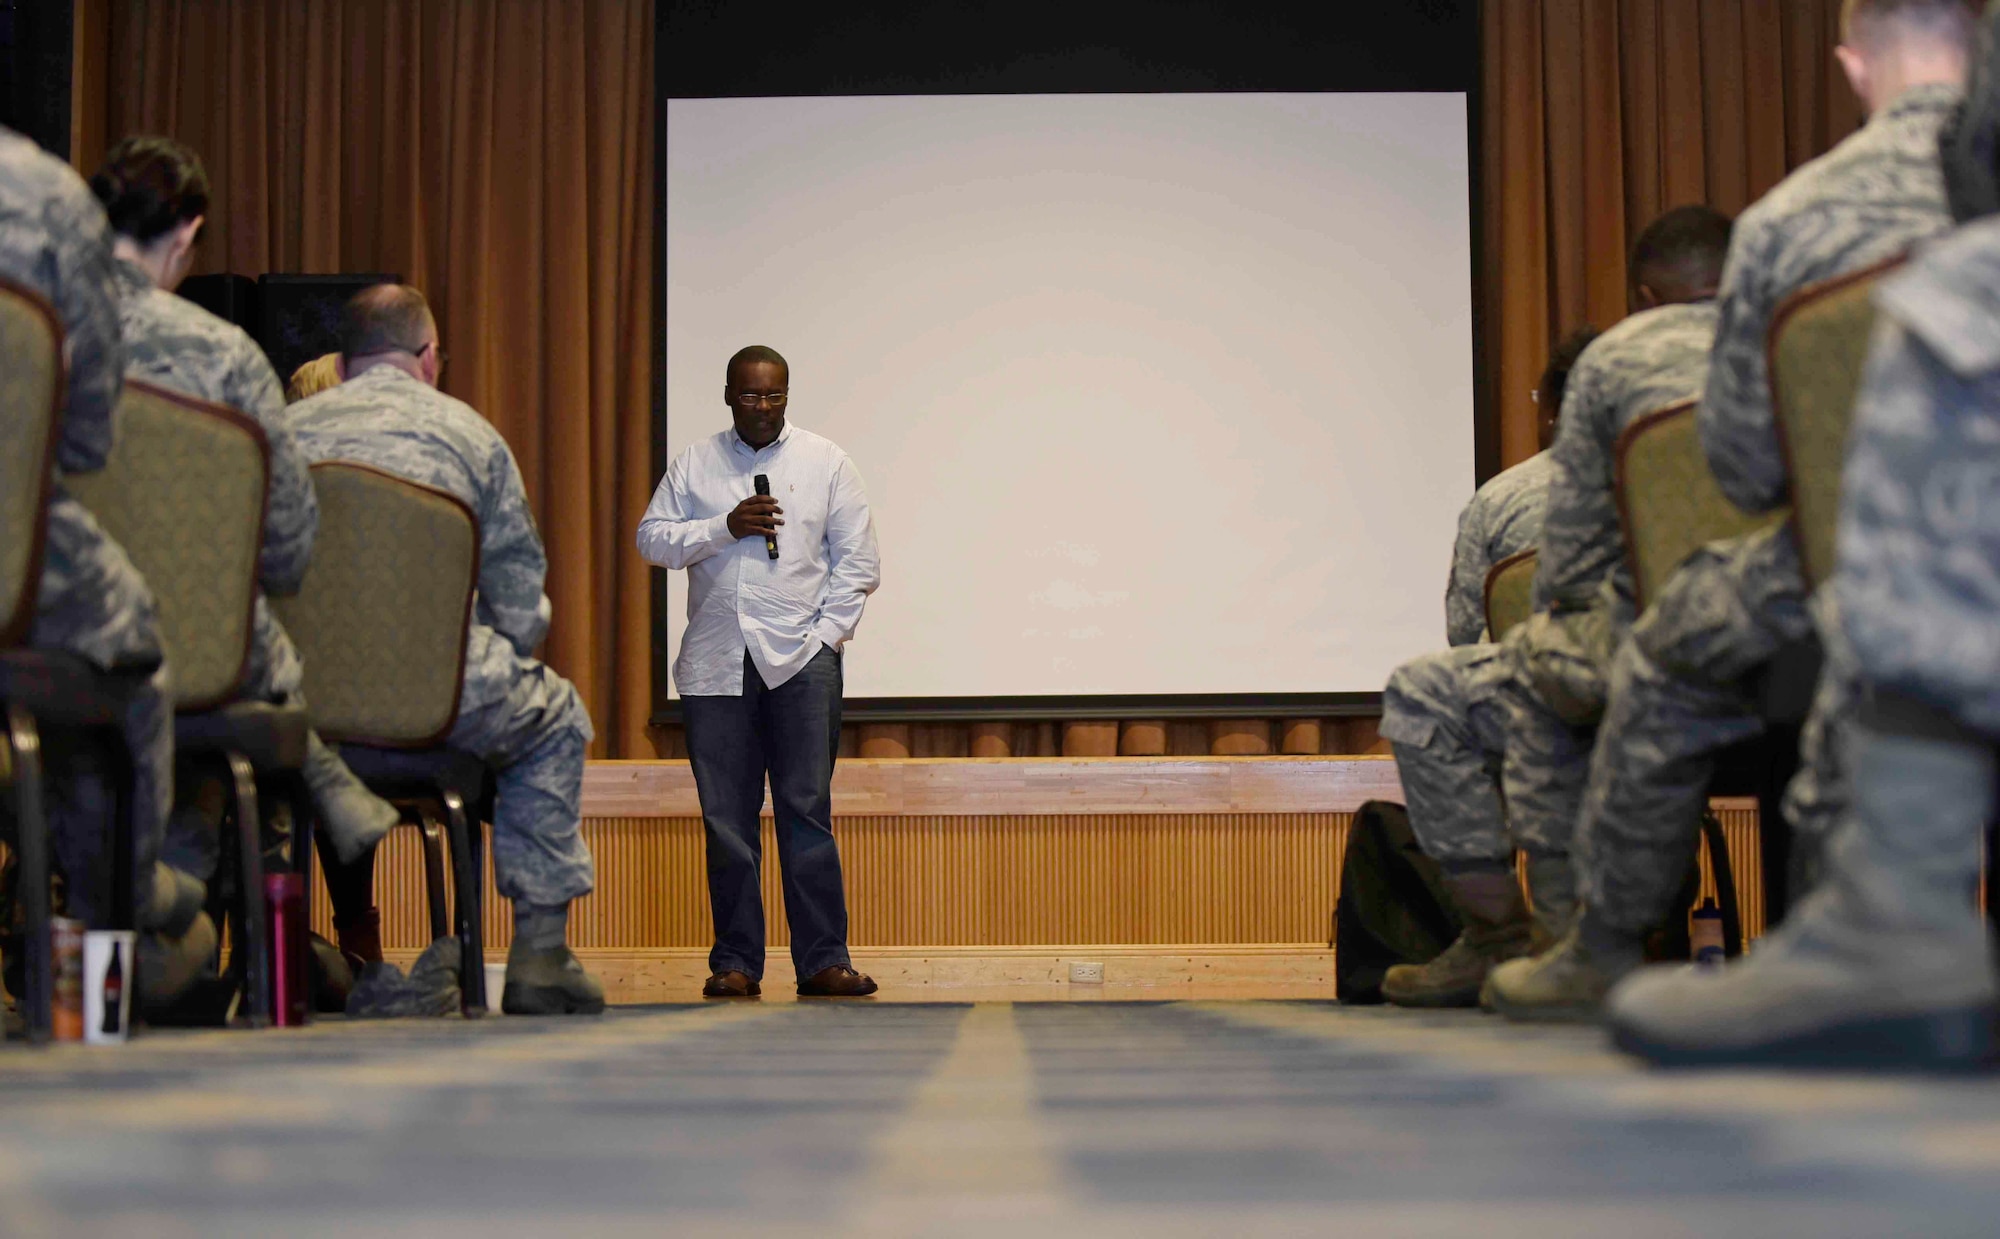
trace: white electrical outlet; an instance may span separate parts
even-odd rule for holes
[[[1071,962],[1069,981],[1074,984],[1102,984],[1104,980],[1104,965],[1100,962]]]

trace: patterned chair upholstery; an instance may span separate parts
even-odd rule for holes
[[[1872,292],[1879,279],[1903,264],[1900,258],[1802,290],[1784,303],[1774,317],[1768,343],[1770,384],[1779,435],[1785,454],[1802,558],[1808,585],[1815,588],[1832,574],[1841,480],[1848,432],[1875,322]]]
[[[1723,495],[1710,472],[1697,435],[1694,401],[1684,401],[1639,417],[1621,434],[1615,448],[1615,490],[1640,609],[1656,596],[1671,574],[1694,552],[1709,542],[1736,537],[1786,518],[1785,510],[1753,516],[1738,509]]]
[[[1533,547],[1500,560],[1489,568],[1484,585],[1484,601],[1488,640],[1497,643],[1513,628],[1528,618],[1532,612],[1532,594],[1539,552]]]
[[[303,707],[236,701],[247,672],[269,484],[269,446],[260,424],[237,411],[129,378],[120,401],[118,438],[106,469],[67,483],[144,575],[155,596],[176,706],[176,763],[183,769],[219,763],[232,790],[228,825],[234,827],[242,896],[232,911],[247,995],[243,1009],[252,1025],[262,1025],[272,1014],[268,950],[264,929],[263,835],[259,809],[259,783],[289,800],[295,819],[311,811],[302,776],[307,725]]]
[[[460,984],[465,1015],[485,1012],[481,909],[483,868],[481,824],[489,818],[491,774],[479,758],[443,746],[457,718],[471,614],[479,570],[480,533],[476,516],[459,498],[361,463],[333,461],[312,466],[321,526],[304,588],[293,598],[273,601],[305,660],[305,692],[315,725],[361,780],[414,818],[424,835],[427,891],[433,937],[444,936],[446,923],[441,835],[449,834],[455,900],[451,901],[461,952]]]
[[[248,664],[258,558],[262,543],[268,483],[268,445],[260,425],[238,412],[129,379],[120,402],[118,439],[106,469],[68,480],[67,485],[146,577],[157,601],[177,711],[207,709],[233,698],[238,693]]]
[[[101,672],[79,657],[60,651],[27,648],[41,577],[58,426],[65,395],[65,344],[59,318],[43,298],[21,286],[0,278],[0,707],[4,707],[4,728],[0,728],[0,783],[11,799],[24,951],[24,993],[19,994],[27,1039],[36,1044],[48,1041],[52,1027],[52,975],[50,953],[50,841],[42,798],[44,736],[58,732],[62,741],[93,744],[122,757],[128,776],[131,766],[117,725],[137,679]],[[111,866],[110,928],[128,928],[133,924],[132,821],[128,813],[114,814],[106,855],[124,860]]]

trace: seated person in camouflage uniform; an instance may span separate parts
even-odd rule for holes
[[[109,218],[114,236],[115,282],[128,376],[234,409],[256,419],[268,437],[270,473],[259,581],[264,591],[281,595],[296,592],[305,574],[317,525],[318,506],[304,460],[291,437],[276,376],[261,350],[242,330],[172,293],[187,273],[208,206],[208,181],[196,152],[167,138],[134,136],[115,145],[90,183]],[[342,860],[354,860],[397,822],[396,810],[363,787],[315,733],[309,733],[305,775],[329,845]],[[304,670],[299,656],[260,592],[255,601],[250,659],[242,692],[246,697],[277,702],[298,699]],[[175,818],[196,828],[173,831],[168,853],[177,866],[209,878],[214,862],[200,827],[202,815],[190,808]],[[365,958],[380,959],[379,930],[339,924],[344,945]]]
[[[1572,919],[1571,839],[1602,699],[1604,666],[1632,620],[1633,594],[1613,492],[1614,442],[1636,417],[1695,396],[1705,374],[1717,316],[1712,298],[1730,235],[1730,220],[1706,206],[1671,209],[1647,227],[1635,245],[1628,275],[1634,314],[1596,338],[1578,359],[1566,388],[1554,445],[1531,617],[1495,646],[1452,651],[1457,674],[1442,678],[1421,662],[1398,672],[1385,696],[1384,734],[1392,741],[1410,800],[1412,828],[1432,856],[1459,869],[1453,889],[1472,931],[1462,949],[1439,963],[1407,997],[1444,994],[1459,1002],[1470,979],[1528,948],[1528,914],[1513,886],[1513,848],[1529,853],[1530,881],[1547,933],[1561,934]]]
[[[565,943],[569,901],[592,890],[595,869],[580,832],[580,802],[586,745],[594,737],[590,717],[573,687],[532,654],[548,629],[552,607],[543,590],[547,563],[516,462],[505,441],[478,412],[436,389],[442,361],[436,324],[421,293],[407,286],[383,285],[358,293],[343,315],[340,385],[290,407],[289,418],[301,450],[310,461],[357,461],[457,495],[479,517],[481,536],[477,602],[469,633],[460,712],[447,744],[478,756],[498,770],[493,847],[499,892],[514,902],[515,933],[508,959],[502,1009],[518,1015],[601,1011],[603,992]],[[359,867],[372,868],[372,850]]]
[[[1531,917],[1511,870],[1515,844],[1506,834],[1498,796],[1505,721],[1494,691],[1507,665],[1484,629],[1484,582],[1491,565],[1539,544],[1544,517],[1550,458],[1569,372],[1597,333],[1584,329],[1554,347],[1536,391],[1541,452],[1496,476],[1480,488],[1461,514],[1446,610],[1451,649],[1413,660],[1396,670],[1385,689],[1383,735],[1392,740],[1430,734],[1435,756],[1419,743],[1399,766],[1413,829],[1427,855],[1437,862],[1464,931],[1442,955],[1426,964],[1392,967],[1384,977],[1383,994],[1393,1004],[1413,1006],[1471,1006],[1492,963],[1529,950]],[[1568,876],[1538,863],[1535,881],[1537,918],[1559,920],[1567,906]],[[1471,821],[1476,815],[1485,828],[1471,836],[1437,832],[1446,823]],[[1483,801],[1484,813],[1454,813],[1453,804]],[[1448,747],[1456,760],[1441,759]]]
[[[1533,396],[1537,404],[1538,453],[1498,474],[1477,489],[1460,514],[1446,596],[1447,643],[1454,648],[1488,640],[1485,628],[1485,581],[1494,565],[1538,545],[1545,511],[1546,485],[1551,465],[1548,453],[1559,423],[1560,403],[1570,370],[1597,332],[1586,328],[1555,344]]]
[[[1531,976],[1523,969],[1507,1001],[1515,1014],[1594,1014],[1609,986],[1640,962],[1643,937],[1664,916],[1692,861],[1718,753],[1765,730],[1755,703],[1754,678],[1780,648],[1809,639],[1814,627],[1792,529],[1783,523],[1702,549],[1677,571],[1621,651],[1578,829],[1585,928],[1572,949]],[[1892,257],[1949,226],[1938,146],[1939,131],[1961,96],[1972,22],[1963,0],[1848,0],[1840,61],[1871,114],[1866,127],[1798,170],[1745,212],[1738,226],[1719,299],[1722,324],[1697,421],[1707,460],[1724,494],[1745,511],[1767,512],[1788,502],[1786,470],[1771,407],[1766,349],[1773,314],[1790,293]],[[1849,664],[1837,622],[1821,622],[1828,659],[1807,729],[1804,767],[1789,792],[1788,812],[1809,852],[1843,797],[1837,736],[1852,711]]]
[[[53,306],[65,332],[69,362],[66,397],[56,430],[57,482],[48,509],[45,551],[29,645],[70,652],[102,670],[129,674],[133,690],[121,730],[133,758],[135,899],[138,908],[141,1000],[166,1001],[191,980],[215,947],[215,927],[201,912],[202,884],[158,862],[172,795],[172,709],[153,595],[131,562],[82,505],[63,491],[60,475],[101,470],[110,458],[124,362],[115,295],[111,236],[102,211],[76,173],[20,135],[0,127],[0,274],[44,297]],[[113,806],[108,773],[84,753],[71,760],[52,747],[46,790],[56,858],[67,879],[67,912],[98,926],[109,922],[100,897],[107,880],[101,851]]]
[[[1854,670],[1857,707],[1844,739],[1850,789],[1828,851],[1822,883],[1750,956],[1694,987],[1667,970],[1641,971],[1610,992],[1606,1011],[1618,1045],[1661,1063],[1819,1065],[1879,1069],[1978,1069],[1993,1062],[1999,1002],[1992,937],[1967,894],[1981,874],[1983,837],[1995,816],[1996,746],[2000,746],[2000,590],[2000,517],[1991,480],[2000,470],[2000,322],[1992,312],[1992,291],[2000,285],[2000,0],[1994,0],[1966,102],[1940,139],[1947,199],[1962,230],[1922,246],[1909,267],[1884,282],[1875,295],[1880,317],[1858,401],[1843,484],[1832,607]]]

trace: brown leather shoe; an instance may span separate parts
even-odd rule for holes
[[[760,996],[761,991],[759,983],[743,972],[730,970],[711,974],[702,990],[704,998],[747,998]]]
[[[859,997],[874,994],[879,987],[871,978],[846,965],[832,965],[797,984],[797,993],[801,996],[828,997]]]

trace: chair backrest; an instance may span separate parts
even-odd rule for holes
[[[59,319],[44,298],[22,286],[0,278],[0,648],[24,642],[33,621],[41,569],[57,427],[65,396],[64,336]]]
[[[1642,610],[1684,560],[1708,542],[1739,536],[1785,518],[1785,510],[1753,516],[1732,505],[1717,485],[1704,456],[1696,426],[1696,401],[1689,400],[1640,416],[1622,432],[1615,446],[1615,489],[1638,605]]]
[[[454,495],[363,464],[339,461],[315,464],[311,471],[321,511],[313,558],[299,595],[272,601],[305,662],[304,690],[314,725],[326,739],[394,748],[427,748],[443,742],[456,720],[464,674],[468,629],[479,570],[480,533],[475,513]]]
[[[1786,462],[1802,562],[1808,584],[1816,587],[1832,574],[1841,481],[1848,433],[1875,322],[1872,292],[1879,278],[1903,264],[1900,258],[1803,289],[1784,302],[1774,317],[1768,340],[1769,376],[1773,408]]]
[[[176,709],[200,711],[238,696],[248,667],[268,490],[269,447],[260,424],[237,411],[130,378],[119,401],[117,437],[106,469],[65,479],[65,487],[87,508],[143,575],[156,600]]]
[[[1489,568],[1484,584],[1484,607],[1489,640],[1496,643],[1502,640],[1508,631],[1527,619],[1532,611],[1532,593],[1538,558],[1537,548],[1529,548],[1502,559]]]

